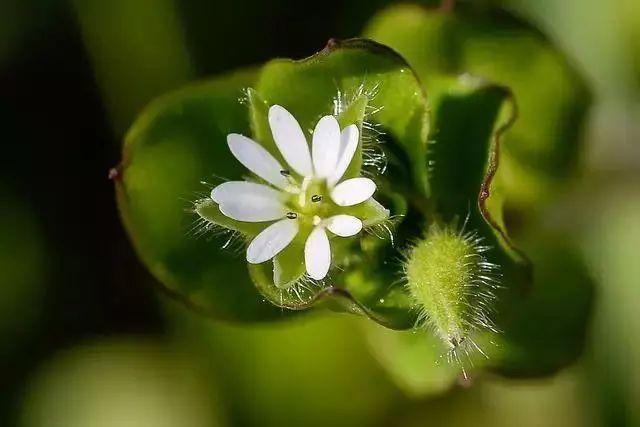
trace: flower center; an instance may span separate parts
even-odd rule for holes
[[[305,178],[299,188],[299,192],[291,195],[286,203],[290,210],[286,217],[296,219],[314,226],[319,224],[322,219],[328,217],[332,206],[328,193],[328,189],[325,180],[321,180],[309,178]]]

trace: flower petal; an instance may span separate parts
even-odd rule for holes
[[[277,187],[284,189],[288,184],[288,180],[280,173],[284,168],[266,149],[256,142],[251,139],[239,134],[229,134],[227,137],[228,146],[233,155],[249,170],[261,178]]]
[[[332,200],[339,206],[350,206],[358,204],[370,198],[374,193],[376,189],[376,184],[371,179],[362,177],[349,179],[344,181],[335,186],[331,193]]]
[[[340,134],[340,127],[338,122],[334,116],[328,115],[321,118],[318,122],[314,130],[312,142],[312,157],[315,176],[322,178],[327,178],[334,172],[338,158],[339,152],[341,147]]]
[[[331,261],[331,254],[329,240],[323,226],[318,226],[311,232],[306,241],[305,246],[305,260],[306,270],[309,276],[314,279],[319,280],[323,279],[327,274],[329,270]]]
[[[239,221],[254,222],[272,221],[283,217],[287,213],[287,209],[282,202],[282,193],[266,185],[242,181],[230,181],[222,184],[214,188],[211,193],[211,199],[215,202],[219,204],[220,211],[226,216]]]
[[[353,216],[349,215],[342,214],[331,217],[327,220],[327,228],[333,233],[341,237],[349,237],[357,234],[362,230],[363,224],[361,220]]]
[[[328,181],[329,186],[335,185],[343,176],[350,164],[358,146],[359,138],[359,131],[357,125],[350,125],[343,130],[341,134],[341,147],[340,152],[334,172],[329,176]]]
[[[270,260],[288,246],[295,237],[298,232],[299,226],[297,220],[287,219],[283,219],[266,228],[252,240],[247,249],[246,254],[246,261],[252,264],[258,264]]]
[[[284,107],[277,105],[273,105],[269,111],[268,118],[274,140],[283,157],[291,168],[296,172],[302,176],[311,176],[313,172],[311,157],[306,139],[300,126],[295,118]]]

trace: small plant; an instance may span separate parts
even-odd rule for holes
[[[517,83],[515,96],[499,72],[517,80],[505,61],[494,76],[484,73],[488,58],[462,49],[445,50],[452,31],[461,38],[483,29],[448,11],[435,12],[402,5],[375,18],[368,31],[371,38],[387,40],[411,62],[386,46],[368,39],[331,40],[322,51],[305,60],[275,60],[258,67],[215,78],[162,97],[143,112],[126,137],[116,183],[121,215],[141,258],[171,293],[192,307],[219,318],[241,321],[266,321],[318,306],[362,315],[387,328],[402,352],[418,350],[430,364],[445,354],[462,369],[437,368],[451,385],[459,373],[487,369],[511,375],[535,375],[554,371],[576,357],[582,344],[563,345],[560,338],[583,330],[590,298],[586,298],[577,316],[555,326],[559,340],[540,357],[543,343],[536,342],[528,328],[540,313],[531,307],[549,288],[538,283],[528,256],[513,241],[505,216],[531,218],[560,177],[545,164],[571,158],[563,142],[576,134],[575,130],[532,145],[526,126],[547,126],[528,113],[518,128],[516,101],[523,86]],[[540,61],[547,60],[564,75],[573,73],[537,32]],[[435,349],[396,339],[404,329],[441,341]],[[512,32],[519,27],[528,50],[532,30],[516,19],[505,24]],[[522,93],[527,113],[535,102],[556,103],[555,98],[534,98]],[[558,114],[548,126],[575,128],[566,115]],[[584,111],[583,98],[564,100],[569,109]],[[545,311],[564,311],[562,299],[550,299]],[[521,177],[535,194],[523,197]],[[541,160],[534,169],[526,166],[532,155]],[[579,78],[571,82],[582,91]],[[408,33],[419,30],[417,40]]]

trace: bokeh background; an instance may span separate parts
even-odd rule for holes
[[[224,325],[187,310],[157,290],[153,280],[136,258],[119,221],[108,170],[119,161],[120,140],[140,109],[155,96],[186,83],[274,57],[305,57],[322,48],[329,37],[357,37],[371,16],[391,2],[382,0],[317,2],[288,1],[148,0],[0,0],[0,379],[0,425],[32,427],[149,427],[329,425],[362,426],[640,426],[640,251],[640,3],[635,0],[509,0],[501,3],[539,26],[583,72],[594,93],[580,172],[548,215],[578,242],[597,285],[597,299],[586,351],[577,364],[548,379],[516,381],[490,377],[434,399],[417,399],[398,388],[376,361],[362,335],[361,318],[321,313],[266,325]]]

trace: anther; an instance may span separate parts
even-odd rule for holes
[[[315,203],[320,202],[322,200],[322,196],[320,195],[314,195],[311,197],[311,201]]]
[[[286,215],[287,218],[290,219],[296,219],[298,216],[298,214],[294,212],[288,212]]]

